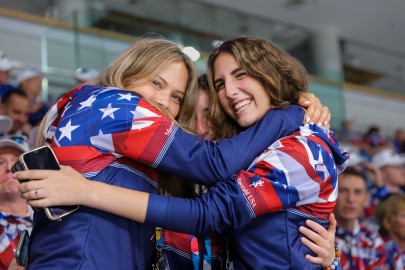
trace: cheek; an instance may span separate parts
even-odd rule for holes
[[[174,118],[176,119],[180,111],[180,105],[175,103],[173,104],[171,104],[169,110],[170,115]]]
[[[230,104],[229,104],[228,100],[225,95],[225,90],[224,92],[223,90],[219,92],[218,95],[219,102],[223,110],[224,110],[228,113],[226,114],[230,114],[231,108]]]

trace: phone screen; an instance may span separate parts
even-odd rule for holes
[[[25,153],[24,153],[22,157],[24,164],[27,169],[40,169],[55,170],[59,170],[60,168],[59,164],[51,148],[47,147],[41,147]],[[48,217],[53,220],[56,220],[78,209],[77,204],[72,206],[54,206],[45,208],[45,211]]]
[[[23,155],[23,159],[25,164],[28,169],[42,169],[57,170],[61,169],[52,151],[49,147],[40,147],[42,148],[35,149],[31,151],[24,154]]]
[[[29,237],[27,230],[24,230],[20,236],[16,251],[16,261],[18,265],[26,267],[27,266],[28,258]]]

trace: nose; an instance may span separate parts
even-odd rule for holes
[[[161,92],[155,97],[154,101],[163,107],[163,108],[168,109],[169,109],[170,95]]]
[[[238,92],[238,87],[237,89],[236,85],[229,81],[228,80],[225,84],[225,93],[226,97],[231,98],[235,96]]]
[[[196,116],[196,132],[198,135],[205,136],[208,132],[207,119],[206,117]]]
[[[352,203],[357,195],[353,192],[349,192],[347,197],[347,201],[351,203]]]

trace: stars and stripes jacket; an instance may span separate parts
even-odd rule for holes
[[[68,93],[56,104],[51,108],[45,120],[44,137],[50,144],[62,165],[70,165],[89,179],[131,189],[153,193],[157,193],[158,181],[157,169],[206,185],[211,185],[221,180],[229,178],[241,168],[247,167],[266,147],[278,139],[296,130],[302,122],[304,111],[297,106],[291,106],[285,110],[274,110],[266,114],[263,120],[233,138],[214,142],[206,142],[181,130],[177,125],[169,120],[157,109],[135,94],[111,87],[106,88],[88,85],[77,87]],[[124,218],[91,208],[81,206],[79,210],[65,217],[60,221],[49,221],[43,212],[36,212],[34,216],[34,228],[31,235],[29,260],[30,264],[29,269],[88,269],[146,269],[150,267],[154,242],[150,240],[154,233],[155,226],[151,224],[140,224]]]
[[[387,254],[384,249],[384,244],[383,240],[378,232],[378,228],[377,226],[362,224],[359,220],[355,220],[354,228],[352,232],[346,231],[338,226],[337,227],[335,238],[335,245],[341,250],[341,269],[344,270],[360,269],[369,270],[383,270],[394,269],[395,268],[389,268],[385,265]]]
[[[150,195],[146,221],[168,229],[198,235],[215,232],[220,233],[225,231],[231,256],[235,269],[320,269],[320,265],[314,265],[304,258],[306,254],[314,254],[300,242],[299,226],[305,226],[305,219],[312,219],[326,227],[328,223],[327,218],[332,211],[337,197],[337,186],[338,174],[344,170],[348,162],[348,154],[341,150],[331,131],[323,129],[315,125],[303,125],[300,130],[275,142],[256,159],[248,170],[239,172],[231,180],[217,184],[199,198],[188,199]]]

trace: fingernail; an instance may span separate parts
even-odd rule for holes
[[[326,126],[328,125],[328,121],[326,120],[324,123],[325,127]]]
[[[307,117],[306,119],[306,123],[309,123],[310,119],[310,117]]]
[[[310,105],[311,103],[311,102],[307,100],[305,101],[304,102],[305,105]]]
[[[314,122],[310,122],[311,125],[314,125]]]
[[[316,126],[322,127],[322,123],[320,122],[316,124],[318,125]]]

